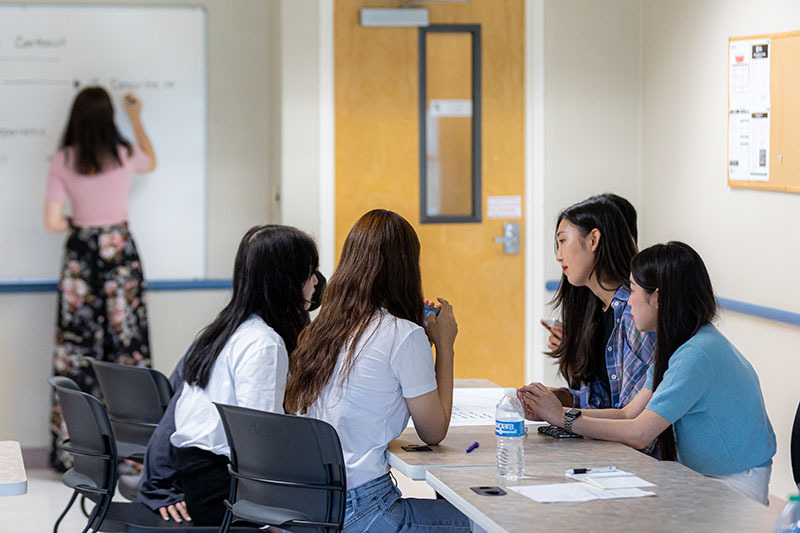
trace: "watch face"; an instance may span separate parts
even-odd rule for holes
[[[582,413],[580,410],[573,408],[568,410],[567,410],[565,414],[573,418],[575,418],[579,417]]]

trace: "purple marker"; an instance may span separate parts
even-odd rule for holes
[[[477,442],[478,441],[474,442],[466,448],[466,453],[469,453],[475,449],[479,447],[479,443]]]

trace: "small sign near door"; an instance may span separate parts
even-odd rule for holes
[[[517,195],[511,196],[487,196],[487,218],[492,219],[503,219],[522,218],[522,205],[521,196]]]

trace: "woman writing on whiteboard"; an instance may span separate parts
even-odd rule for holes
[[[68,231],[60,276],[53,373],[71,378],[86,392],[97,394],[96,382],[85,357],[125,364],[149,366],[150,356],[146,310],[143,299],[144,283],[141,262],[127,224],[129,190],[133,174],[154,171],[156,164],[155,153],[140,121],[141,103],[133,94],[124,95],[123,102],[136,138],[135,145],[122,137],[114,121],[114,110],[110,96],[102,87],[90,87],[81,91],[75,99],[60,149],[52,158],[48,175],[44,219],[46,230],[54,232]],[[51,465],[60,471],[67,467],[68,458],[54,451],[64,437],[58,404],[53,404],[51,425],[52,439]],[[72,208],[72,219],[64,217],[62,207],[68,197]]]

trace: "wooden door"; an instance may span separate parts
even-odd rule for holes
[[[524,219],[489,219],[487,212],[487,196],[524,196],[524,5],[522,0],[471,0],[466,3],[427,5],[431,24],[479,24],[481,28],[482,86],[481,182],[482,221],[478,223],[420,224],[418,32],[417,28],[360,27],[359,12],[360,8],[398,7],[398,1],[336,0],[334,17],[335,135],[335,223],[336,247],[339,252],[350,227],[364,212],[378,207],[398,212],[413,224],[422,242],[421,265],[425,297],[443,296],[453,303],[460,329],[456,345],[455,374],[457,378],[486,378],[504,386],[520,385],[524,379],[524,249],[514,255],[507,255],[493,238],[503,236],[503,222],[515,221],[524,229]]]

